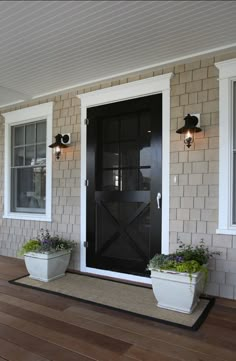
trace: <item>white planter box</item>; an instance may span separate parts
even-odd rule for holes
[[[30,278],[46,282],[59,278],[65,275],[65,272],[69,264],[71,251],[66,250],[64,251],[60,251],[46,254],[42,253],[30,252],[24,255],[26,267],[28,271]]]
[[[192,274],[191,280],[189,274],[185,273],[166,271],[151,270],[151,275],[153,291],[156,298],[158,302],[157,305],[158,307],[185,313],[191,314],[198,303],[200,294],[203,292],[204,284],[204,280],[205,274],[202,272]]]

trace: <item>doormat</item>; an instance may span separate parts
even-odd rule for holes
[[[192,314],[186,314],[169,310],[158,308],[156,304],[156,300],[153,294],[152,289],[144,286],[124,283],[121,281],[116,281],[75,273],[67,272],[65,276],[56,280],[47,283],[31,279],[28,275],[8,282],[16,285],[36,289],[41,291],[64,296],[80,301],[105,307],[115,310],[124,312],[174,326],[195,330],[199,328],[206,318],[215,301],[214,297],[201,297],[198,305]]]

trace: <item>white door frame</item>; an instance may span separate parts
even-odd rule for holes
[[[150,278],[92,268],[86,266],[86,249],[83,242],[86,242],[86,195],[87,189],[85,183],[86,178],[87,144],[87,127],[84,120],[87,118],[87,108],[145,96],[162,93],[162,236],[162,253],[169,254],[169,171],[170,143],[170,80],[173,75],[172,73],[162,75],[137,81],[78,95],[81,100],[81,203],[81,231],[80,254],[80,271],[90,273],[126,280],[151,284]]]

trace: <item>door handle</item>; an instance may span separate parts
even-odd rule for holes
[[[160,205],[161,193],[158,192],[157,195],[157,208],[160,209]]]

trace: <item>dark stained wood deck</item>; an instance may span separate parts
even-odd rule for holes
[[[22,260],[0,256],[0,360],[19,361],[45,361],[49,360],[64,361],[176,361],[236,361],[236,301],[217,299],[215,305],[205,322],[197,332],[189,331],[143,319],[127,314],[83,303],[59,296],[49,294],[31,289],[23,288],[8,283],[8,280],[25,275],[26,271]]]

